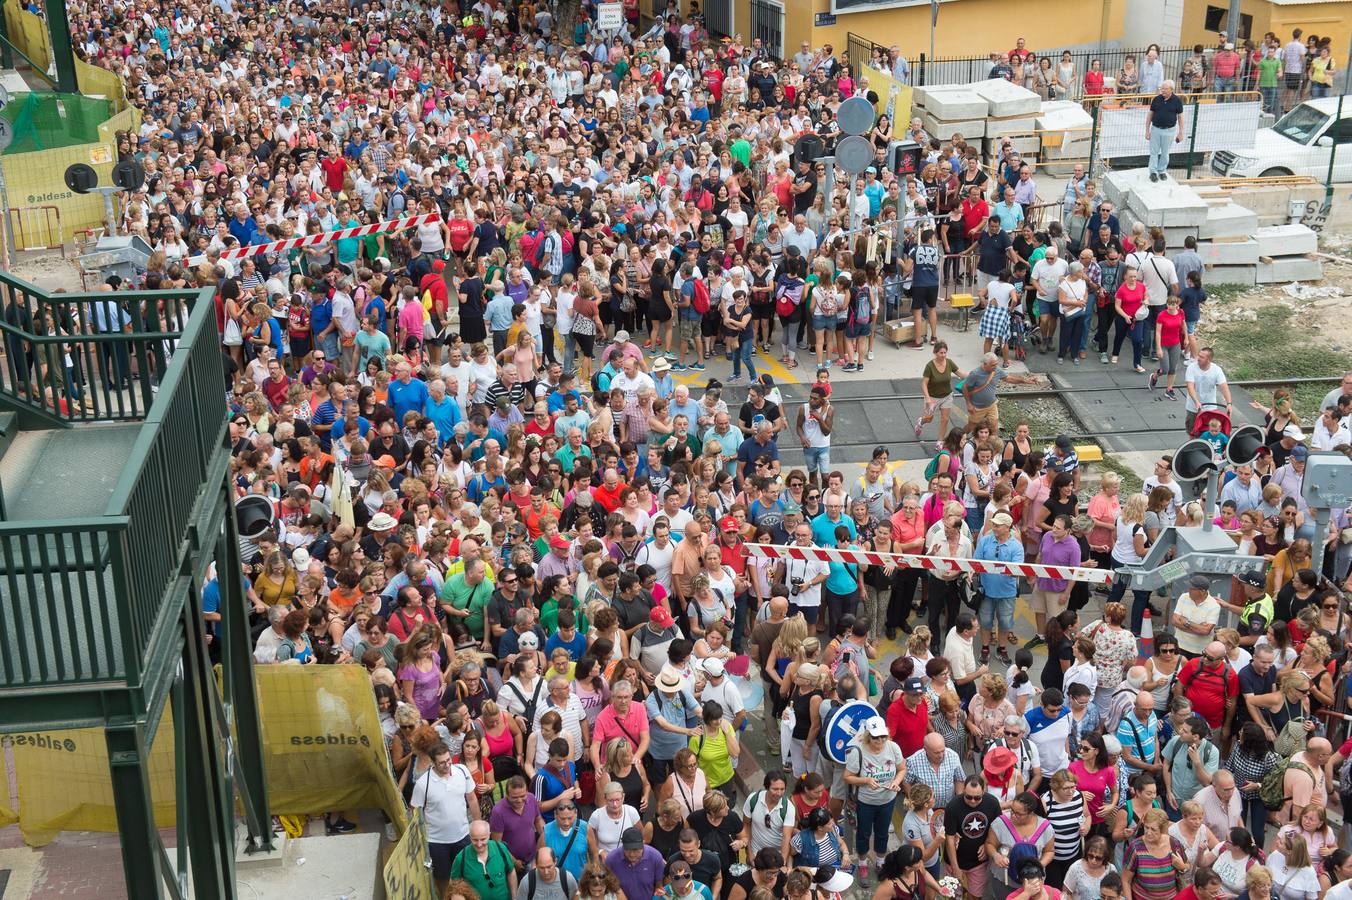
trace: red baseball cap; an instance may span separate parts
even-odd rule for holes
[[[388,468],[393,469],[397,468],[397,462],[390,454],[385,454],[374,460],[374,465],[379,468]]]
[[[569,549],[571,545],[567,538],[566,538],[561,535],[555,535],[550,541],[549,543],[552,548],[559,549]]]
[[[674,626],[674,619],[671,613],[663,606],[659,605],[654,607],[650,613],[650,622],[658,624],[665,629]]]
[[[718,522],[720,530],[725,531],[737,531],[740,527],[737,519],[730,515],[726,515]]]

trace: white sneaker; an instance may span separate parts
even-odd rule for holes
[[[868,351],[866,355],[866,359],[870,361],[874,360],[874,355],[873,351]]]

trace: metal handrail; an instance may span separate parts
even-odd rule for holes
[[[0,373],[0,393],[30,408],[36,405],[68,424],[138,420],[143,422],[102,516],[80,519],[0,522],[0,603],[9,615],[0,616],[0,650],[48,648],[45,653],[0,653],[11,658],[0,663],[0,685],[14,687],[113,679],[139,684],[158,630],[177,619],[168,602],[178,575],[163,547],[177,546],[191,534],[202,487],[217,476],[212,462],[224,445],[225,389],[211,290],[76,294],[54,294],[0,271],[0,298],[21,308],[35,324],[45,315],[68,315],[69,335],[40,334],[9,321],[0,322],[0,341],[8,352]],[[71,389],[57,373],[66,354],[85,367],[89,396],[97,397],[94,372],[110,374],[109,343],[138,365],[134,388],[126,395],[103,384],[103,397],[81,412],[56,410],[40,396],[45,387],[60,393]],[[112,299],[124,304],[132,320],[131,331],[112,334],[93,333],[87,305]],[[180,330],[145,330],[144,325],[159,318],[164,307],[166,318],[183,323]],[[61,646],[55,634],[64,622],[77,627],[78,639]],[[46,370],[41,381],[18,369],[31,359]],[[151,357],[160,361],[158,389],[152,387]],[[108,610],[97,617],[81,613]]]

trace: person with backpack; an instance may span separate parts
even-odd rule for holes
[[[906,772],[904,757],[900,748],[891,740],[887,723],[879,716],[865,722],[856,744],[847,750],[843,777],[846,783],[857,790],[857,808],[856,851],[859,879],[868,878],[871,859],[880,863],[887,852],[888,834],[894,805]]]
[[[779,851],[783,859],[791,859],[790,842],[795,823],[795,810],[787,794],[787,780],[783,771],[771,771],[764,776],[763,789],[752,793],[745,802],[742,809],[743,828],[741,839],[750,856],[754,856],[761,851],[768,848]]]
[[[521,880],[515,894],[515,900],[569,900],[577,895],[577,878],[561,867],[552,849],[547,846],[541,846],[536,851],[533,865]]]
[[[1276,813],[1278,824],[1297,823],[1307,807],[1326,803],[1326,765],[1332,755],[1332,745],[1326,738],[1310,737],[1304,750],[1282,758],[1264,775],[1259,790],[1259,795],[1268,811]]]
[[[867,274],[862,270],[855,270],[852,277],[852,286],[845,299],[847,303],[845,314],[846,363],[842,370],[846,372],[862,372],[868,343],[873,331],[873,322],[878,306],[874,287],[868,283]]]
[[[472,821],[469,828],[469,845],[460,851],[449,866],[449,879],[462,879],[470,884],[482,900],[511,900],[517,891],[518,879],[515,864],[506,845],[500,841],[491,839],[489,822],[482,820]]]
[[[1239,676],[1228,666],[1226,646],[1217,640],[1206,645],[1202,656],[1187,661],[1180,669],[1173,688],[1174,695],[1188,698],[1195,713],[1204,719],[1211,729],[1228,731],[1232,725],[1239,696]]]
[[[798,367],[796,356],[797,341],[801,342],[801,332],[798,326],[803,322],[802,304],[806,286],[801,274],[803,266],[801,257],[791,256],[786,260],[786,271],[777,277],[773,291],[775,311],[779,318],[782,328],[782,349],[781,362],[790,369]]]
[[[986,857],[990,868],[986,891],[986,900],[1001,900],[1021,887],[1023,867],[1030,863],[1038,863],[1045,869],[1052,861],[1055,854],[1054,831],[1049,820],[1040,815],[1041,805],[1035,794],[1030,791],[1025,791],[1014,797],[1007,814],[1002,814],[991,823],[986,840]]]

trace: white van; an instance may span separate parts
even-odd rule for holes
[[[1306,175],[1323,182],[1328,176],[1329,159],[1333,146],[1338,145],[1333,174],[1333,182],[1352,182],[1352,98],[1344,101],[1341,119],[1337,118],[1339,99],[1335,96],[1306,101],[1296,106],[1268,128],[1258,129],[1253,148],[1241,150],[1220,150],[1212,153],[1210,169],[1213,174],[1228,177],[1264,177],[1294,175]]]

